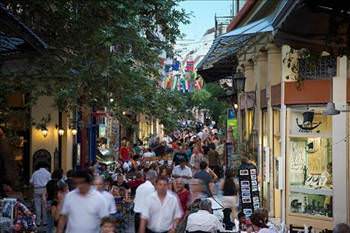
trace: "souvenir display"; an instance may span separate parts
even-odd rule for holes
[[[289,204],[290,212],[315,216],[332,217],[332,166],[331,139],[327,138],[315,137],[310,138],[306,137],[299,137],[295,138],[291,138],[290,142],[289,169],[289,186],[290,184]]]
[[[289,213],[295,215],[299,214],[306,215],[311,218],[314,217],[332,217],[332,201],[333,197],[332,180],[332,119],[328,116],[322,114],[322,109],[319,110],[315,109],[310,111],[291,110],[290,115],[288,128],[289,137],[288,139],[287,154],[288,163],[287,167],[288,175],[287,179],[288,185],[288,197]]]
[[[243,213],[248,217],[252,215],[256,209],[260,208],[259,190],[258,186],[257,175],[257,170],[256,166],[250,163],[242,163],[239,169],[239,174],[240,196],[240,200],[242,208]]]

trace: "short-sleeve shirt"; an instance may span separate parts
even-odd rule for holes
[[[100,192],[105,199],[108,210],[110,214],[115,214],[117,212],[116,208],[116,204],[114,198],[112,194],[106,191],[102,191],[104,192]]]
[[[172,172],[172,175],[175,176],[183,176],[192,177],[192,173],[191,169],[187,166],[186,166],[182,169],[180,165],[176,165],[178,166],[175,166]]]
[[[146,204],[145,202],[145,207],[141,214],[143,219],[147,219],[147,224],[148,222],[147,228],[152,231],[157,232],[166,232],[170,230],[175,219],[180,219],[182,216],[182,211],[178,199],[175,195],[170,192],[168,192],[162,204],[160,200],[157,192],[153,192],[147,199]]]
[[[108,207],[104,198],[99,192],[91,188],[89,192],[85,195],[81,195],[77,189],[74,190],[66,195],[61,212],[61,214],[67,216],[68,220],[66,233],[98,233],[100,230],[99,225],[102,218],[109,215]]]
[[[30,180],[30,183],[33,184],[34,188],[45,188],[47,183],[51,180],[51,173],[44,168],[40,168],[40,169],[34,172]]]

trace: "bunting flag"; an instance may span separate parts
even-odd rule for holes
[[[160,64],[162,68],[161,72],[160,86],[165,89],[174,90],[181,91],[179,92],[185,93],[189,92],[190,93],[203,88],[203,82],[202,78],[198,76],[195,70],[194,61],[192,60],[185,61],[184,66],[180,65],[182,64],[179,60],[175,58],[173,59],[168,57],[168,58],[160,60]]]
[[[190,80],[186,79],[188,80],[185,80],[185,90],[190,91]]]
[[[166,84],[166,89],[172,89],[173,84],[173,80],[170,76],[169,78],[168,76]]]
[[[194,69],[194,61],[187,61],[185,71],[188,72],[192,71],[193,73]]]
[[[177,75],[173,77],[173,84],[171,89],[173,90],[177,90],[178,80],[178,75]]]
[[[176,59],[175,58],[172,64],[172,70],[175,71],[179,71],[180,67],[180,62]]]

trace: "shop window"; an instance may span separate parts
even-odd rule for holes
[[[289,138],[288,151],[288,172],[289,194],[288,202],[290,214],[298,214],[307,215],[315,217],[333,217],[332,206],[332,195],[333,191],[332,182],[332,141],[330,135],[330,118],[317,113],[314,114],[314,118],[307,124],[311,125],[321,125],[311,130],[305,130],[306,125],[301,126],[301,121],[298,123],[298,118],[300,119],[303,114],[295,113],[290,116],[290,132],[293,133]],[[293,121],[299,124],[299,126],[293,128]],[[297,131],[297,127],[303,127]],[[304,114],[304,123],[306,115]]]

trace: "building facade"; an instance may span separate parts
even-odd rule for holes
[[[215,79],[215,67],[231,67],[231,73],[243,72],[246,78],[244,92],[238,94],[240,142],[248,149],[240,154],[247,156],[256,163],[259,171],[259,180],[262,206],[269,210],[271,217],[278,218],[288,225],[311,226],[317,231],[333,228],[334,224],[342,222],[350,223],[349,182],[350,173],[349,146],[348,138],[349,132],[349,117],[346,111],[332,111],[332,102],[339,110],[347,110],[349,101],[348,94],[349,61],[345,55],[335,53],[332,46],[326,47],[323,40],[316,36],[321,33],[328,34],[330,13],[335,12],[336,6],[325,3],[315,6],[308,5],[308,1],[248,1],[237,16],[231,23],[226,34],[221,37],[204,59],[202,69],[204,76],[211,74],[210,80]],[[228,46],[220,49],[220,40],[230,41]],[[328,6],[329,12],[314,10]],[[223,53],[222,50],[231,48],[232,54]],[[216,78],[220,80],[223,70],[220,69]],[[317,54],[316,59],[310,59],[311,54]],[[249,39],[237,45],[244,37]],[[206,57],[211,64],[207,66]],[[211,69],[210,73],[205,69]]]

